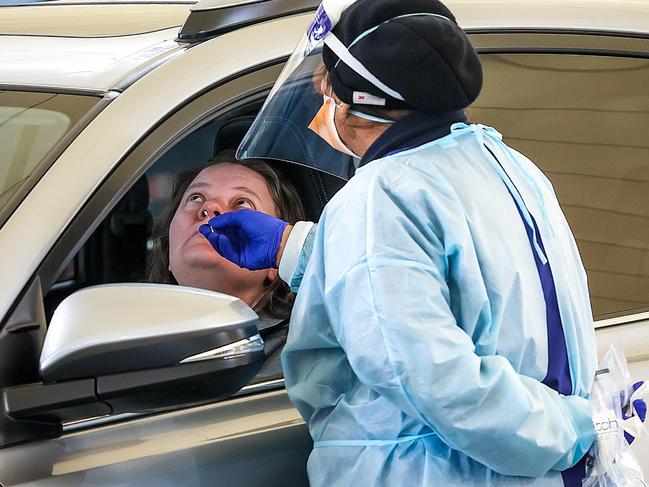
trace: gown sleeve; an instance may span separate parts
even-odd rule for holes
[[[288,284],[292,292],[297,292],[300,286],[302,278],[312,250],[314,238],[317,230],[317,224],[302,221],[296,223],[286,243],[279,267],[280,278]]]

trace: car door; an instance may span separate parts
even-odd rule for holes
[[[77,140],[39,183],[34,192],[50,186],[69,192],[87,192],[90,196],[75,212],[52,227],[51,246],[38,251],[42,257],[9,312],[27,308],[43,309],[43,301],[53,309],[64,296],[84,285],[98,283],[80,256],[86,245],[120,201],[149,168],[174,151],[188,136],[209,125],[214,129],[223,121],[253,114],[260,106],[268,90],[279,73],[294,40],[307,24],[309,15],[275,22],[272,29],[279,28],[285,42],[279,41],[262,55],[257,55],[253,45],[238,52],[242,55],[234,64],[245,65],[245,69],[224,76],[231,67],[215,58],[229,39],[216,39],[212,47],[201,45],[190,51],[191,59],[174,61],[151,73],[116,98],[93,123],[85,141]],[[122,415],[87,419],[63,426],[63,434],[55,438],[35,438],[23,444],[11,444],[0,450],[0,484],[9,485],[245,485],[275,484],[306,485],[306,460],[312,444],[306,427],[287,397],[281,379],[246,387],[236,399],[154,415]],[[184,101],[157,100],[156,93],[147,93],[147,87],[166,85],[183,78],[187,66],[197,70],[206,81],[205,70],[213,69],[213,82],[188,95],[189,87],[183,87]],[[29,222],[15,223],[23,212],[34,215],[33,209],[19,207],[8,222],[10,231],[17,231]],[[148,128],[149,120],[142,120],[143,126],[135,128],[138,113],[156,110],[162,116]],[[111,167],[106,173],[86,158],[100,152]],[[12,367],[34,367],[35,354],[15,360]],[[31,193],[24,202],[36,206],[47,198]],[[144,133],[133,146],[119,144],[140,132]],[[242,39],[254,40],[251,31],[241,37],[234,32],[236,46]],[[260,37],[267,36],[269,27],[260,25]],[[114,133],[98,130],[116,124]],[[138,132],[129,135],[120,122]],[[111,164],[106,154],[115,154],[118,158]],[[68,180],[68,187],[59,183]]]
[[[551,181],[560,203],[574,234],[587,272],[600,359],[614,340],[623,344],[633,380],[649,378],[649,217],[649,99],[646,94],[649,83],[649,41],[641,36],[626,36],[601,33],[563,34],[559,32],[473,34],[472,40],[481,52],[485,83],[480,97],[469,110],[472,121],[494,126],[504,135],[504,140],[536,163]],[[649,440],[643,437],[632,446],[645,471],[649,473]]]

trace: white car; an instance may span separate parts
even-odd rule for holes
[[[85,0],[57,0],[20,6],[0,6],[0,389],[0,485],[52,485],[307,485],[306,461],[312,445],[306,427],[286,396],[281,377],[246,386],[263,359],[257,338],[256,315],[234,298],[182,288],[139,284],[150,247],[150,226],[168,199],[173,175],[209,159],[219,149],[237,145],[319,5],[315,0],[122,1],[114,4]],[[496,127],[508,143],[533,159],[551,179],[575,235],[587,269],[600,354],[616,339],[622,341],[634,378],[649,378],[649,2],[628,0],[448,0],[448,4],[481,54],[486,79],[480,98],[468,109],[471,120]],[[343,182],[331,176],[284,163],[276,163],[301,193],[309,218],[317,220],[322,207]],[[649,476],[649,440],[636,441],[633,448]],[[188,327],[179,327],[179,309]],[[205,322],[205,309],[215,310]]]

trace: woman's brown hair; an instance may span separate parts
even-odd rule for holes
[[[277,217],[292,224],[305,219],[303,207],[297,192],[287,180],[280,177],[277,171],[264,161],[259,159],[250,159],[242,161],[236,160],[234,150],[226,150],[221,152],[205,165],[179,174],[174,181],[171,200],[152,229],[153,249],[147,267],[147,282],[178,284],[175,278],[169,270],[169,228],[174,215],[187,188],[199,173],[207,167],[224,163],[240,165],[257,173],[264,178],[278,213]],[[252,307],[261,317],[285,319],[289,317],[295,294],[290,292],[288,285],[278,278],[271,282],[267,280],[262,293]]]

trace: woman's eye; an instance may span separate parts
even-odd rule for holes
[[[234,202],[234,206],[241,208],[254,209],[254,207],[250,201],[243,199],[239,199]]]
[[[191,194],[187,199],[187,202],[194,202],[198,201],[200,202],[204,201],[204,199],[202,195],[197,193],[193,193],[195,194]]]

